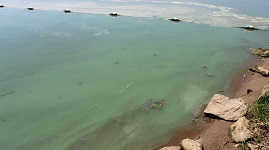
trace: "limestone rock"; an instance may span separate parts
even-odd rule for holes
[[[204,111],[204,112],[206,115],[208,114],[216,116],[225,120],[234,121],[235,121],[242,117],[247,111],[247,106],[245,102],[242,98],[232,99],[228,99],[230,98],[220,94],[215,94],[212,98]]]
[[[202,145],[199,143],[193,140],[189,139],[185,139],[183,140],[182,140],[181,144],[184,150],[202,150]]]
[[[259,96],[258,100],[263,97],[268,97],[269,95],[269,84],[265,85]]]
[[[269,57],[269,49],[265,49],[259,48],[255,50],[252,52],[252,54],[263,57]]]
[[[242,146],[242,144],[238,144],[238,143],[232,146],[236,147],[235,148],[239,149],[243,149]]]
[[[259,146],[249,143],[247,143],[247,145],[250,149],[251,150],[259,150]]]
[[[249,69],[249,70],[253,72],[259,73],[263,76],[269,76],[269,70],[266,69],[262,67],[258,66],[254,66]]]
[[[232,139],[236,142],[242,142],[252,137],[253,137],[253,133],[249,130],[249,120],[248,120],[244,117],[242,117],[233,124],[230,127],[230,133],[232,137]]]
[[[164,147],[159,150],[180,150],[182,148],[179,146],[167,146],[169,147]]]

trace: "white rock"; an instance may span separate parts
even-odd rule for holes
[[[237,144],[233,145],[233,146],[239,149],[240,148],[242,148],[242,144]]]
[[[216,116],[225,120],[234,121],[238,120],[240,118],[245,114],[247,110],[247,106],[245,102],[242,98],[232,99],[228,99],[230,98],[220,94],[215,94],[210,101],[208,105],[204,111],[205,114],[211,114]]]
[[[265,75],[269,75],[269,70],[266,69],[262,67],[258,66],[258,71],[259,69],[262,73],[263,71]]]
[[[256,28],[252,25],[247,25],[243,28],[248,29],[253,29]]]
[[[180,150],[182,148],[179,146],[167,146],[169,147],[164,147],[159,150]]]
[[[233,124],[230,127],[230,133],[232,137],[232,139],[236,142],[242,142],[252,137],[253,137],[253,135],[251,131],[249,129],[249,120],[248,120],[244,117],[242,117]]]
[[[184,150],[202,150],[202,145],[199,143],[193,140],[189,139],[184,139],[183,141],[182,139],[181,146],[182,146]]]
[[[251,150],[259,150],[259,146],[249,143],[247,143],[247,145],[250,149]]]
[[[262,98],[260,97],[265,97],[269,96],[269,84],[268,84],[264,86],[263,90],[262,90],[258,99]]]

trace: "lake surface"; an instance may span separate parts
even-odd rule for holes
[[[269,20],[269,14],[268,12],[269,0],[258,0],[254,1],[250,0],[202,0],[191,0],[193,1],[185,0],[56,0],[22,0],[1,0],[0,3],[4,3],[7,7],[20,8],[25,8],[31,6],[37,9],[62,11],[67,8],[77,12],[100,14],[108,14],[111,12],[117,12],[122,15],[126,16],[143,17],[153,17],[165,19],[173,17],[177,17],[187,22],[194,22],[200,24],[205,24],[224,27],[233,27],[244,26],[250,24],[262,29],[268,30]]]
[[[174,23],[164,20],[165,16],[149,17],[138,16],[130,17],[123,16],[114,18],[103,14],[76,13],[66,14],[55,10],[60,10],[66,5],[74,4],[74,1],[60,2],[63,6],[56,6],[50,10],[45,10],[45,6],[55,4],[51,1],[0,1],[0,2],[9,4],[10,8],[0,9],[0,40],[1,44],[0,55],[0,149],[13,150],[103,150],[107,149],[114,150],[124,149],[129,150],[142,149],[149,150],[157,147],[169,138],[168,133],[181,126],[190,123],[192,119],[199,111],[200,106],[208,101],[217,90],[228,92],[231,84],[231,79],[234,73],[245,69],[245,64],[254,59],[250,52],[253,48],[262,47],[269,47],[269,32],[261,31],[248,32],[237,28],[227,28],[223,26],[215,26],[214,21],[209,25],[186,22]],[[16,6],[23,2],[26,7],[27,2],[44,9],[29,11]],[[99,5],[105,5],[109,8],[121,2],[107,1],[92,1]],[[159,106],[159,104],[151,101],[164,99],[162,110],[150,108],[151,105]],[[90,2],[82,1],[73,8],[92,7],[81,4]],[[251,17],[255,17],[255,13],[246,15]],[[260,27],[264,26],[264,22],[260,22]],[[146,4],[139,1],[132,3]],[[261,16],[266,20],[268,16]],[[146,108],[150,111],[145,113]],[[231,7],[228,3],[226,7]]]

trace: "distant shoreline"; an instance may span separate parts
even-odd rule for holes
[[[98,14],[107,15],[112,12],[117,12],[119,15],[128,17],[149,18],[154,18],[165,19],[176,17],[185,22],[214,26],[219,27],[243,27],[246,25],[253,25],[259,29],[268,31],[269,18],[265,17],[253,16],[244,14],[236,9],[229,7],[215,5],[203,3],[181,2],[176,3],[174,2],[160,3],[152,1],[153,2],[144,2],[142,1],[134,3],[134,2],[129,3],[124,1],[115,2],[111,1],[101,3],[95,2],[82,2],[72,3],[48,2],[40,3],[42,2],[20,3],[15,3],[9,2],[3,5],[8,8],[27,9],[25,8],[31,7],[35,10],[63,11],[68,8],[71,12],[80,13]],[[163,9],[163,4],[168,5],[170,9]],[[108,8],[107,4],[111,5]],[[208,11],[203,11],[206,9]],[[204,12],[201,14],[200,12]]]

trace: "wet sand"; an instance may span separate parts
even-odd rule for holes
[[[233,122],[226,121],[217,119],[210,119],[206,117],[201,113],[199,117],[194,121],[192,125],[189,125],[181,128],[172,133],[170,140],[166,143],[160,146],[160,148],[166,146],[178,146],[182,140],[186,138],[195,139],[199,139],[198,141],[202,144],[205,150],[235,150],[239,149],[233,146],[236,144],[232,142],[229,135],[229,128]],[[232,79],[232,83],[231,88],[227,95],[231,98],[236,98],[241,97],[249,104],[256,101],[256,100],[264,86],[269,83],[269,78],[263,76],[259,74],[255,73],[254,74],[248,71],[249,67],[256,65],[269,69],[269,59],[262,59],[258,58],[254,58],[254,61],[247,64],[245,68],[241,72],[237,72]],[[252,89],[250,90],[254,91],[247,94],[247,89]]]

